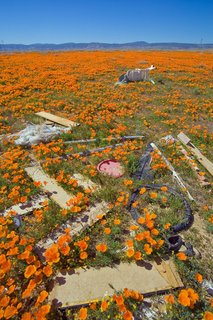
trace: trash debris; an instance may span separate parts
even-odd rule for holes
[[[169,231],[171,231],[171,233],[177,233],[181,231],[189,229],[192,226],[194,219],[191,208],[188,202],[181,193],[178,192],[174,189],[168,186],[167,187],[167,192],[168,192],[179,198],[182,202],[184,207],[184,217],[183,217],[181,222],[177,224],[170,227]],[[160,191],[163,185],[154,184],[150,185],[143,184],[132,193],[128,206],[128,210],[129,210],[133,218],[136,222],[140,216],[140,215],[137,210],[138,209],[133,206],[132,206],[140,194],[140,190],[143,188],[146,188],[146,190],[158,190]]]
[[[16,215],[17,216],[13,216],[12,218],[14,225],[15,228],[19,228],[22,224],[22,218],[21,217]]]
[[[54,123],[56,123],[69,128],[76,126],[80,125],[79,124],[67,119],[60,117],[54,115],[43,111],[36,113],[35,115],[39,116],[48,120]]]
[[[171,259],[167,260],[162,260],[161,263],[146,261],[137,264],[135,263],[121,263],[112,267],[104,267],[99,269],[91,268],[85,270],[85,268],[80,268],[56,274],[55,285],[49,296],[49,302],[54,304],[56,302],[55,306],[61,308],[74,306],[84,304],[88,304],[94,301],[101,300],[107,291],[108,296],[112,296],[115,291],[122,291],[126,288],[137,291],[143,294],[155,294],[161,291],[182,287],[183,284],[179,276]]]
[[[206,289],[207,293],[211,296],[213,296],[213,281],[211,280],[203,280],[202,285],[202,287]]]
[[[119,85],[130,82],[144,81],[148,81],[149,79],[149,72],[150,70],[154,70],[156,67],[153,66],[155,65],[151,65],[151,67],[144,69],[135,69],[129,70],[124,74],[122,74],[119,78],[119,79],[115,84],[115,85]],[[154,81],[151,79],[150,81],[154,84]]]
[[[189,148],[190,151],[196,156],[198,160],[209,172],[213,177],[213,163],[209,160],[200,152],[198,148],[197,148],[190,142],[191,140],[182,132],[177,136],[180,141]]]
[[[124,169],[122,165],[117,161],[112,159],[108,159],[100,162],[97,166],[97,170],[102,173],[106,174],[113,177],[117,178],[121,177],[124,173]]]
[[[69,128],[64,128],[53,125],[52,126],[44,124],[40,125],[29,124],[24,130],[23,130],[19,132],[19,138],[15,140],[15,144],[18,145],[25,146],[29,146],[36,145],[42,142],[47,142],[54,138],[63,132],[69,131],[71,129]]]
[[[145,137],[143,136],[124,136],[122,137],[116,137],[118,138],[113,137],[109,139],[110,138],[105,138],[101,139],[97,138],[93,139],[75,140],[69,141],[63,141],[64,144],[84,143],[82,144],[84,144],[96,142],[100,141],[119,140],[122,142],[128,140],[142,139]]]
[[[152,181],[154,178],[154,174],[151,170],[150,165],[152,161],[151,152],[153,152],[153,147],[149,144],[140,158],[138,162],[136,171],[132,174],[132,178],[136,179],[137,180]]]

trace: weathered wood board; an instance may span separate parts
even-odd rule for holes
[[[128,263],[121,263],[112,267],[106,267],[99,269],[91,268],[87,269],[81,268],[62,272],[57,275],[55,279],[55,285],[49,296],[49,302],[59,307],[65,307],[86,304],[93,301],[101,300],[106,294],[109,296],[113,295],[115,291],[123,290],[126,288],[137,291],[143,294],[154,293],[162,291],[184,286],[171,260],[166,261],[161,261],[160,265],[155,262]]]
[[[43,190],[49,193],[51,199],[57,203],[60,207],[65,209],[69,209],[69,205],[68,207],[67,202],[68,201],[74,196],[71,194],[66,192],[62,187],[57,184],[56,180],[55,180],[51,178],[38,166],[33,166],[35,167],[29,167],[25,168],[25,170],[30,177],[35,181],[39,181],[41,182],[41,186]]]
[[[202,154],[198,148],[197,148],[192,144],[190,139],[182,132],[177,136],[180,141],[189,148],[190,151],[196,156],[198,160],[209,172],[213,177],[213,163],[209,160]]]
[[[79,124],[67,119],[60,117],[57,116],[43,111],[35,113],[35,115],[39,116],[45,119],[49,120],[53,122],[61,125],[67,127],[74,127],[79,125]]]
[[[16,212],[17,215],[24,215],[29,213],[36,209],[40,208],[44,206],[43,203],[46,201],[48,201],[48,199],[46,195],[39,195],[41,196],[32,199],[24,203],[20,203],[11,207],[0,214],[0,215],[7,216],[9,212],[13,211]]]
[[[100,215],[104,215],[109,211],[109,207],[107,203],[103,201],[99,203],[98,203],[93,206],[92,206],[87,210],[81,213],[77,216],[73,216],[58,228],[56,229],[50,234],[45,238],[38,242],[35,247],[37,254],[41,257],[39,258],[43,259],[43,254],[45,250],[58,241],[59,237],[65,233],[65,229],[70,229],[70,234],[72,237],[78,234],[84,230],[88,227],[92,225],[97,221],[98,221]]]

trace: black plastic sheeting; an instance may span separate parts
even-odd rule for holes
[[[140,158],[138,162],[136,171],[132,174],[132,178],[137,180],[152,181],[154,178],[154,174],[151,170],[150,165],[152,161],[151,152],[155,151],[154,150],[153,147],[149,144]]]

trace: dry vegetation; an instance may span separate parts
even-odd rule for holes
[[[178,144],[163,145],[158,140],[169,133],[176,137],[180,131],[184,131],[198,148],[212,161],[212,77],[213,57],[211,52],[76,52],[0,54],[0,61],[0,160],[0,208],[1,212],[15,204],[28,201],[32,196],[40,193],[39,182],[33,183],[24,170],[32,161],[29,155],[33,154],[46,172],[57,180],[61,186],[75,195],[75,203],[71,202],[70,211],[62,210],[50,200],[42,209],[36,210],[30,215],[24,217],[20,228],[15,230],[11,212],[6,218],[0,216],[0,319],[19,319],[23,320],[40,319],[92,319],[134,319],[141,319],[137,313],[143,303],[143,297],[138,293],[127,289],[90,306],[84,306],[78,309],[52,310],[48,302],[48,290],[50,281],[61,268],[73,268],[84,265],[100,267],[122,261],[149,259],[165,255],[164,240],[171,224],[181,218],[176,215],[181,212],[181,204],[167,193],[166,187],[158,192],[143,190],[136,206],[140,212],[139,228],[126,209],[132,191],[140,184],[130,177],[136,166],[137,160],[151,141],[156,142],[184,180],[188,189],[196,201],[191,203],[195,219],[194,225],[182,234],[202,255],[188,258],[183,254],[174,255],[174,260],[186,288],[172,292],[165,297],[167,314],[158,312],[158,319],[213,319],[212,307],[213,301],[201,285],[204,279],[210,281],[211,277],[212,251],[211,239],[213,218],[211,200],[211,187],[201,187],[194,172],[181,152]],[[12,138],[8,139],[6,134],[14,133],[24,128],[29,121],[38,121],[33,114],[44,110],[82,124],[72,131],[49,143],[27,148],[15,145]],[[34,251],[34,244],[44,237],[72,215],[80,214],[90,203],[105,199],[110,205],[110,211],[105,217],[101,217],[97,223],[73,240],[69,235],[69,230],[45,253],[46,261],[42,263]],[[150,75],[155,81],[155,86],[149,82],[130,83],[122,86],[114,85],[120,75],[131,68],[144,68],[155,64],[158,68]],[[118,179],[102,176],[95,168],[102,159],[113,158],[120,161],[125,168],[124,176]],[[89,148],[93,149],[100,146],[111,145],[115,143],[112,138],[125,135],[144,135],[144,139],[125,142],[122,146],[85,156],[76,155],[71,158],[63,159],[64,155],[77,153]],[[152,166],[155,176],[154,183],[168,184],[179,189],[161,158],[154,152]],[[102,189],[92,193],[88,190],[83,190],[71,176],[76,172],[81,173],[100,185]],[[94,144],[64,144],[66,140],[98,138]],[[205,175],[208,181],[212,182],[212,176],[197,162],[201,175]]]

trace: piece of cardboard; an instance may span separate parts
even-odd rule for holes
[[[67,119],[60,117],[57,116],[43,111],[39,112],[38,111],[35,115],[39,116],[45,119],[49,120],[53,122],[61,125],[67,127],[74,127],[79,125],[79,124]]]
[[[49,302],[61,308],[85,304],[95,301],[100,300],[105,296],[112,296],[117,291],[123,290],[126,288],[137,291],[143,294],[149,294],[181,287],[183,286],[183,284],[176,272],[172,260],[167,261],[156,262],[126,263],[121,263],[112,267],[106,267],[98,269],[92,268],[87,269],[81,268],[62,272],[58,274],[55,279],[55,285],[49,295]]]

